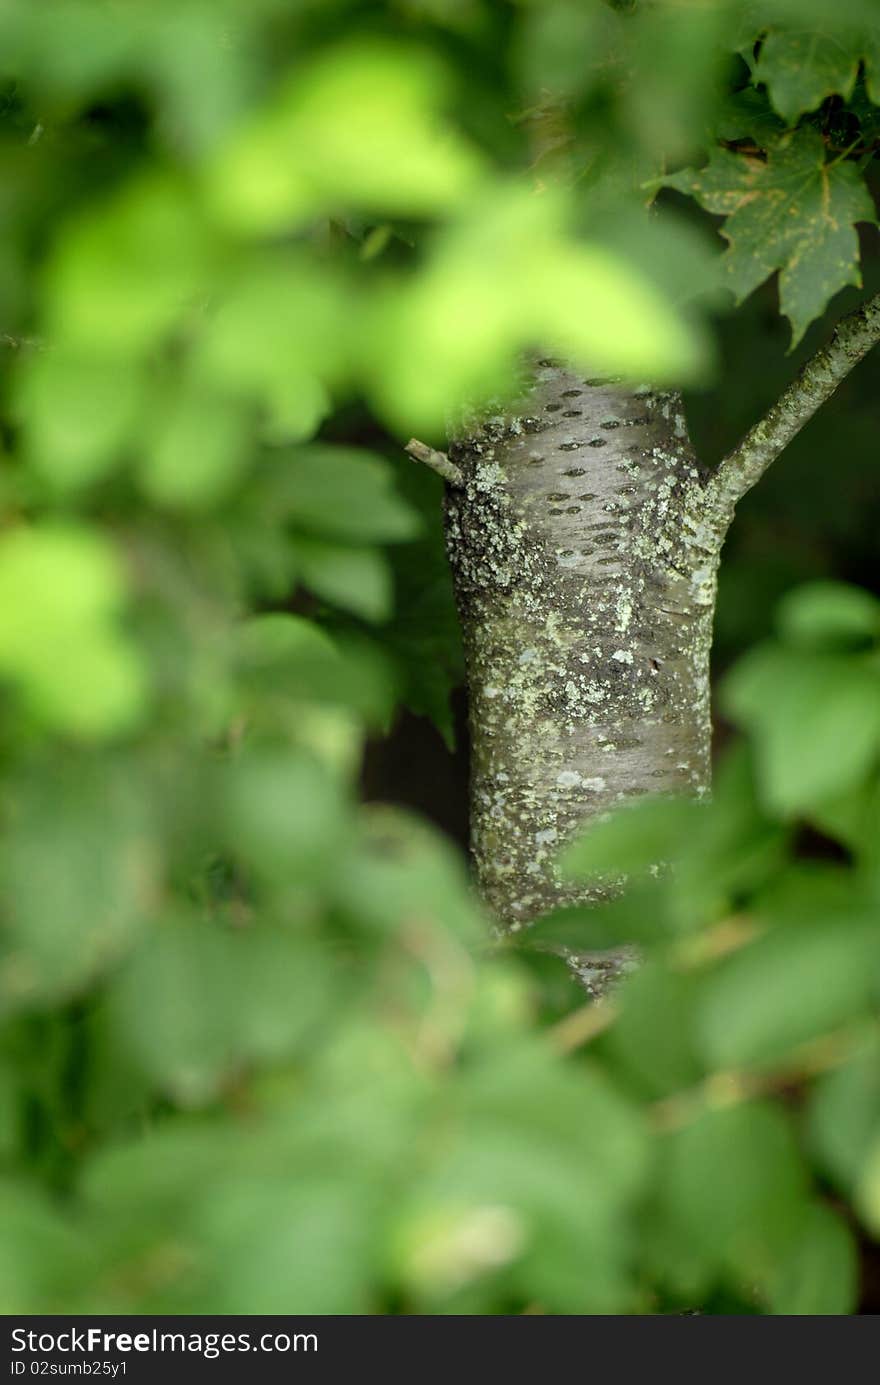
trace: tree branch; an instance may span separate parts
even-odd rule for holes
[[[406,445],[404,450],[414,459],[428,466],[450,484],[456,486],[462,486],[464,479],[463,474],[459,467],[449,459],[446,453],[435,450],[413,437]]]
[[[731,516],[735,506],[835,390],[848,374],[880,339],[880,298],[880,293],[839,322],[829,342],[808,361],[762,420],[753,426],[736,448],[723,460],[708,484],[707,492],[723,513]]]

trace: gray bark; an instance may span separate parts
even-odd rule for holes
[[[464,481],[447,493],[447,535],[466,649],[472,743],[472,844],[480,890],[500,924],[513,931],[553,906],[586,898],[583,889],[560,880],[553,865],[561,845],[590,818],[645,792],[706,792],[710,773],[709,655],[718,558],[723,535],[708,502],[705,478],[690,446],[679,396],[587,378],[557,364],[543,362],[516,404],[452,445],[450,454]]]

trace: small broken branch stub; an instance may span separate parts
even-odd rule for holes
[[[404,449],[409,456],[429,467],[442,477],[449,485],[458,486],[463,485],[464,479],[463,473],[457,465],[451,461],[446,453],[434,449],[415,438],[411,438]]]

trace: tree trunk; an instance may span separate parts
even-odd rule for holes
[[[710,772],[709,662],[718,557],[729,514],[722,516],[690,445],[679,396],[585,377],[555,362],[541,361],[516,404],[454,441],[449,453],[464,475],[462,484],[447,491],[447,536],[466,650],[472,742],[472,846],[480,890],[501,926],[514,931],[551,907],[596,897],[582,887],[560,881],[553,864],[561,846],[583,824],[634,796],[660,792],[706,793]]]

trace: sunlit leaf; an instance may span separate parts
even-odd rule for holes
[[[17,401],[29,455],[37,472],[52,481],[60,490],[73,490],[102,478],[133,444],[136,426],[142,418],[144,390],[140,372],[124,359],[61,348],[38,354],[29,361],[19,381]]]
[[[275,231],[300,222],[320,211],[362,206],[387,213],[417,214],[435,211],[459,200],[472,188],[480,164],[474,151],[440,118],[441,73],[420,54],[366,43],[337,48],[290,81],[262,117],[235,139],[213,168],[208,189],[212,204],[231,224],[248,230]]]
[[[10,531],[0,540],[0,670],[20,688],[29,705],[48,725],[87,737],[101,736],[131,726],[142,710],[145,692],[143,668],[136,650],[122,633],[117,622],[124,600],[123,576],[117,557],[106,539],[82,528],[48,528]]]
[[[132,181],[104,205],[87,210],[67,229],[47,267],[44,287],[47,327],[52,336],[84,351],[136,353],[152,347],[186,311],[191,311],[209,279],[213,249],[186,187],[159,174]]]

